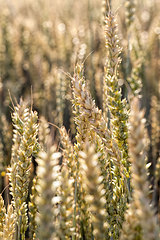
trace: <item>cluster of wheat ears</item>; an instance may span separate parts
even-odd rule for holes
[[[79,60],[75,67],[73,75],[56,73],[56,77],[60,82],[58,95],[64,94],[63,90],[65,77],[70,79],[70,93],[69,97],[72,107],[73,124],[75,124],[75,139],[71,138],[70,133],[63,125],[62,121],[64,108],[61,96],[57,96],[60,102],[56,117],[60,122],[55,125],[58,131],[54,144],[51,129],[51,124],[43,117],[38,117],[38,112],[33,110],[35,105],[28,107],[26,101],[20,100],[19,104],[13,104],[11,118],[13,129],[12,146],[10,160],[5,174],[4,165],[0,177],[8,181],[8,185],[4,183],[3,194],[0,194],[0,240],[94,240],[160,240],[158,209],[151,192],[150,183],[148,176],[149,172],[150,162],[148,157],[149,139],[146,126],[145,111],[141,109],[142,90],[143,84],[140,76],[144,59],[141,55],[140,47],[135,51],[138,61],[136,67],[131,67],[131,54],[129,49],[126,59],[128,72],[126,71],[128,91],[122,92],[120,81],[120,74],[123,63],[121,59],[122,50],[115,13],[111,8],[110,1],[103,1],[103,13],[105,17],[103,21],[106,51],[106,60],[104,71],[102,97],[102,108],[98,107],[85,77],[85,71],[84,62]],[[132,43],[132,27],[135,11],[135,1],[125,0],[126,12],[126,25],[128,32],[128,49]],[[152,118],[152,143],[156,140],[155,135],[159,140],[159,128],[156,108],[158,104],[157,98],[153,95],[151,104]],[[158,158],[155,168],[154,185],[157,187],[160,176],[160,158]],[[23,69],[27,75],[27,62],[30,57],[26,49]],[[7,77],[6,73],[1,72],[1,81]],[[28,36],[27,31],[22,29],[24,38]],[[51,106],[53,102],[48,100],[47,104]],[[59,25],[63,31],[64,25]],[[4,26],[2,33],[6,34]],[[11,49],[9,42],[7,50]],[[151,150],[154,152],[155,143]],[[1,121],[5,120],[1,115]],[[50,76],[55,73],[51,71]],[[12,61],[6,64],[11,65]],[[92,73],[87,75],[91,77]],[[13,74],[13,71],[8,73]]]

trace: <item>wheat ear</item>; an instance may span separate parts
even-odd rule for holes
[[[3,232],[3,240],[14,240],[15,226],[15,217],[14,210],[12,205],[9,205],[7,209],[7,214],[5,214],[5,222]]]
[[[3,228],[5,220],[5,216],[6,210],[4,205],[4,201],[1,194],[0,195],[0,237],[2,237],[3,233]]]
[[[18,240],[21,234],[22,240],[25,239],[25,232],[27,229],[28,225],[27,206],[26,202],[28,195],[29,180],[30,174],[30,169],[31,159],[34,151],[37,151],[37,138],[38,126],[37,122],[38,118],[37,113],[29,110],[22,102],[20,106],[19,104],[15,109],[15,111],[12,116],[12,120],[14,125],[14,143],[12,149],[11,168],[9,168],[9,174],[11,186],[10,190],[13,197],[13,205],[15,209],[16,213],[18,231],[17,229]]]
[[[60,190],[61,196],[60,215],[59,222],[60,220],[60,238],[63,239],[68,239],[68,240],[74,237],[75,230],[74,225],[74,182],[73,178],[70,178],[69,172],[67,166],[63,164],[63,166],[61,172],[61,185]]]
[[[129,132],[129,152],[131,164],[131,183],[133,190],[133,198],[130,204],[125,217],[125,223],[124,221],[121,237],[120,239],[126,240],[131,239],[143,239],[158,240],[158,236],[156,220],[155,214],[153,209],[150,205],[149,196],[149,186],[147,178],[146,159],[146,133],[145,126],[144,111],[140,111],[138,98],[134,98],[132,102],[131,109],[130,119],[129,121],[130,125]]]
[[[98,155],[95,151],[95,146],[90,146],[87,142],[84,147],[84,151],[79,153],[82,172],[84,172],[83,179],[83,186],[86,192],[86,194],[85,199],[88,204],[88,209],[91,214],[90,216],[91,220],[91,222],[93,225],[93,234],[96,240],[97,239],[106,239],[106,235],[108,228],[107,217],[107,213],[105,207],[106,206],[105,193],[103,181],[103,177],[101,175],[100,164],[99,166],[98,159]]]
[[[36,188],[37,182],[37,178],[36,176],[33,180],[32,191],[30,196],[30,200],[28,206],[29,204],[29,231],[30,239],[33,239],[33,235],[35,238],[37,234],[37,229],[36,214],[38,210],[37,208],[36,201],[37,193],[38,195]]]
[[[77,65],[78,70],[79,69],[72,80],[72,88],[74,100],[73,99],[73,104],[78,110],[78,114],[75,115],[77,115],[76,122],[78,126],[77,130],[82,134],[81,130],[81,126],[85,123],[85,134],[88,133],[89,135],[89,130],[97,131],[95,132],[101,137],[106,149],[110,155],[112,155],[115,160],[115,161],[120,162],[122,156],[121,152],[118,147],[116,142],[112,138],[111,133],[108,129],[107,123],[103,117],[102,111],[96,107],[95,102],[92,98],[84,79],[83,74],[83,65]],[[86,137],[81,136],[84,143],[85,138]]]
[[[53,239],[57,239],[57,233],[59,226],[58,224],[56,227],[56,219],[59,211],[57,206],[57,202],[58,204],[60,200],[59,192],[60,182],[60,174],[59,157],[62,155],[58,152],[56,152],[56,146],[51,146],[53,147],[49,148],[47,153],[43,151],[39,153],[38,157],[36,160],[38,164],[37,170],[37,174],[38,178],[36,189],[37,189],[38,194],[36,197],[36,202],[38,210],[37,217],[36,216],[38,227],[37,235],[39,239],[40,240],[49,240],[53,238]]]
[[[125,11],[126,19],[126,24],[127,28],[131,28],[130,27],[132,24],[134,20],[135,10],[136,5],[135,0],[125,0],[125,9],[126,7]]]

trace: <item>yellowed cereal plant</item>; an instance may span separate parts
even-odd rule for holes
[[[90,0],[81,2],[69,0],[63,2],[59,0],[51,1],[28,1],[24,3],[15,2],[12,7],[11,2],[3,3],[3,9],[0,16],[0,44],[1,48],[0,65],[0,129],[0,186],[2,190],[0,194],[0,240],[145,240],[160,240],[158,205],[157,201],[160,164],[160,158],[158,154],[159,138],[158,102],[159,98],[154,83],[152,87],[153,96],[148,96],[151,101],[150,121],[151,125],[151,137],[147,133],[147,122],[144,116],[146,110],[141,110],[140,104],[144,102],[145,98],[143,94],[147,85],[147,79],[155,74],[145,75],[145,59],[153,58],[152,67],[156,70],[158,55],[156,51],[158,46],[157,39],[158,26],[157,1],[151,4],[146,0],[142,1],[149,7],[141,15],[142,4],[132,0],[125,0],[125,11],[116,8],[121,1],[110,1]],[[153,175],[154,181],[148,179],[150,162],[151,155],[155,162]],[[17,99],[22,95],[26,101],[13,100],[7,94],[7,87]],[[12,103],[11,112],[12,132],[9,118],[10,114],[6,108],[11,99]],[[148,28],[148,39],[150,43],[144,50],[147,39],[144,30]],[[93,51],[94,48],[95,52],[90,55],[83,61],[85,54]],[[154,12],[155,16],[153,25],[150,16]],[[103,5],[103,24],[101,10],[97,7]],[[28,103],[30,92],[32,101],[30,108]],[[138,30],[136,25],[141,19],[142,23]],[[152,35],[152,25],[156,27],[156,32]],[[155,52],[150,51],[155,42]],[[71,6],[76,10],[71,15]],[[67,12],[63,13],[62,4]],[[100,27],[98,21],[104,26]]]

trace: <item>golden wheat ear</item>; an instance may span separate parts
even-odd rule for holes
[[[32,187],[31,193],[30,196],[30,200],[28,205],[29,209],[29,233],[30,239],[32,239],[36,238],[37,234],[37,228],[36,215],[38,210],[37,207],[36,200],[37,194],[38,194],[36,189],[37,181],[37,177],[35,177],[32,182],[33,182]]]
[[[106,73],[110,75],[111,77],[115,75],[117,75],[117,71],[119,64],[121,61],[120,54],[122,49],[120,48],[118,35],[118,31],[116,19],[114,15],[110,10],[105,20],[105,34],[106,44],[106,48],[108,52],[108,56],[106,62]]]
[[[26,203],[28,195],[28,191],[30,178],[30,167],[33,154],[38,151],[37,146],[37,142],[38,126],[37,122],[38,118],[37,112],[34,112],[28,108],[26,108],[26,104],[21,101],[20,105],[17,105],[12,115],[12,119],[14,128],[13,133],[13,141],[11,161],[11,167],[7,170],[9,170],[10,188],[11,195],[13,196],[12,201],[16,216],[17,231],[16,234],[19,239],[21,234],[22,240],[25,239],[25,233],[27,229],[28,225],[27,205]]]
[[[128,158],[128,119],[127,100],[123,99],[121,90],[118,81],[118,67],[121,61],[120,55],[122,50],[120,46],[118,34],[118,28],[116,18],[113,13],[109,10],[105,23],[105,34],[107,53],[104,81],[103,84],[103,113],[105,117],[109,113],[110,119],[108,120],[110,127],[112,143],[112,147],[117,145],[118,149],[122,152],[122,156],[119,162],[119,165],[115,164],[113,155],[110,156],[112,162],[111,166],[112,172],[112,180],[113,196],[111,201],[112,209],[110,209],[111,215],[109,219],[110,229],[111,234],[114,239],[118,239],[120,234],[121,227],[124,220],[124,215],[126,208],[126,202],[128,201],[130,193],[129,186],[129,181],[130,173],[129,168],[130,164]],[[116,214],[119,216],[116,220]],[[115,160],[118,160],[117,155]]]
[[[115,138],[117,142],[119,147],[123,152],[123,158],[126,159],[128,158],[128,148],[127,141],[128,131],[127,126],[128,116],[127,107],[127,103],[125,99],[122,100],[122,94],[120,89],[119,91],[118,76],[118,66],[121,61],[120,55],[121,51],[121,49],[119,45],[118,30],[115,15],[110,12],[109,12],[105,22],[105,33],[107,53],[107,57],[105,70],[105,74],[103,86],[104,97],[103,101],[104,105],[104,109],[103,110],[105,114],[106,115],[108,111],[109,110],[111,117],[111,126],[113,134],[113,138]],[[127,160],[125,163],[126,167],[128,167]]]
[[[59,203],[61,199],[60,196],[59,189],[61,184],[60,177],[60,170],[59,159],[61,155],[59,152],[56,152],[56,146],[53,146],[49,148],[47,152],[41,151],[43,152],[40,152],[36,160],[38,164],[37,171],[37,177],[38,177],[36,189],[38,194],[37,195],[35,200],[38,210],[37,217],[36,215],[36,220],[38,225],[37,234],[39,240],[44,240],[44,239],[48,240],[57,238],[59,229],[59,223],[56,219],[59,213]]]
[[[106,239],[106,235],[108,230],[107,216],[108,214],[106,211],[106,206],[105,191],[103,182],[103,178],[101,174],[100,166],[98,160],[99,155],[95,150],[95,146],[88,143],[86,143],[84,147],[84,150],[79,153],[81,167],[83,176],[82,177],[83,181],[82,183],[86,193],[85,199],[88,204],[88,209],[90,213],[90,219],[91,223],[93,226],[93,234],[96,240],[97,239],[102,239],[102,240]]]
[[[75,231],[76,230],[74,226],[74,204],[74,179],[70,177],[69,173],[68,168],[67,166],[63,164],[61,172],[61,185],[60,189],[61,197],[60,211],[60,215],[59,219],[60,223],[60,230],[59,234],[60,238],[64,239],[68,239],[73,238]]]
[[[14,240],[15,238],[14,234],[15,232],[15,219],[16,221],[14,210],[12,205],[8,205],[7,209],[7,213],[5,215],[5,222],[3,232],[3,240]]]
[[[71,142],[69,135],[66,130],[64,126],[60,128],[60,135],[61,141],[63,148],[63,165],[65,165],[68,169],[68,170],[70,177],[74,178],[75,180],[76,170],[76,162],[74,160],[74,148]]]
[[[132,24],[134,20],[135,10],[136,5],[135,0],[125,0],[125,12],[126,20],[125,18],[126,22],[126,25],[128,29],[129,29]]]
[[[129,153],[131,164],[131,183],[133,190],[132,199],[125,216],[125,221],[123,225],[121,237],[120,239],[126,240],[129,239],[146,239],[157,240],[159,239],[158,234],[158,225],[157,227],[155,212],[152,207],[150,203],[149,196],[149,184],[147,179],[146,156],[147,140],[147,136],[145,126],[144,111],[140,111],[139,102],[138,98],[134,98],[131,105],[131,110],[129,122],[129,140],[128,138],[129,146]]]
[[[1,194],[0,195],[0,238],[3,232],[3,228],[5,219],[5,215],[6,211],[4,204],[4,201]]]
[[[101,138],[104,144],[107,149],[106,149],[114,158],[118,163],[120,161],[122,157],[121,152],[117,144],[113,138],[112,137],[112,133],[109,131],[105,118],[103,117],[102,110],[97,108],[95,102],[92,98],[87,85],[85,81],[85,79],[83,75],[83,65],[78,64],[77,67],[78,71],[76,72],[74,77],[72,80],[73,103],[73,107],[75,107],[77,111],[75,111],[75,122],[77,126],[77,132],[79,133],[77,142],[80,146],[86,139],[86,138],[90,136],[92,131],[95,131]]]

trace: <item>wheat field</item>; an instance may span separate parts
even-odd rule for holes
[[[24,0],[6,1],[0,0],[0,240],[160,240],[160,77],[160,0],[63,0]]]

